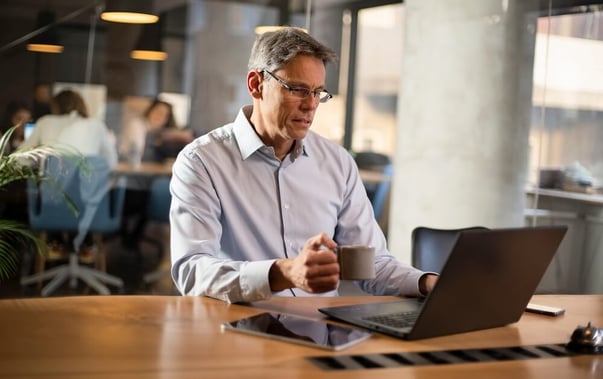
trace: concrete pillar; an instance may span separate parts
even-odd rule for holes
[[[528,161],[528,138],[530,122],[533,58],[536,16],[524,10],[531,1],[511,0],[406,0],[406,12],[404,50],[398,111],[398,139],[395,159],[396,169],[392,190],[389,233],[391,251],[403,261],[410,262],[410,237],[412,229],[418,225],[447,228],[481,225],[491,227],[522,226]]]

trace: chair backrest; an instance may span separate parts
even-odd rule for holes
[[[390,177],[393,175],[393,164],[391,158],[387,155],[375,152],[366,151],[364,152],[357,152],[354,157],[354,158],[359,169],[374,171],[382,173]],[[385,181],[378,183],[364,183],[366,191],[373,208],[374,214],[376,219],[380,218],[384,208],[390,187],[390,181]]]
[[[458,233],[465,230],[488,229],[482,226],[476,226],[453,229],[440,229],[421,226],[415,228],[411,235],[411,251],[412,265],[417,268],[423,271],[440,272],[448,257],[456,240]]]
[[[354,158],[359,168],[363,168],[367,169],[374,168],[380,169],[378,168],[385,166],[392,164],[391,158],[387,155],[381,153],[370,151],[361,151],[355,153]]]
[[[111,171],[105,159],[101,157],[86,157],[87,170],[81,170],[77,163],[72,159],[63,157],[49,156],[44,161],[42,166],[43,174],[46,178],[39,183],[33,180],[28,180],[28,209],[30,226],[33,230],[56,231],[78,231],[78,242],[88,232],[101,232],[105,233],[117,231],[120,226],[125,194],[125,184],[122,180],[118,181],[117,186],[111,186]],[[70,199],[78,210],[79,216],[68,206],[66,198]]]
[[[170,177],[157,177],[152,180],[147,212],[147,218],[151,221],[166,223],[169,223],[169,213],[171,202],[171,196],[169,187],[170,181]]]
[[[68,158],[50,156],[43,160],[40,168],[42,172],[42,181],[38,183],[32,179],[28,180],[27,187],[29,222],[32,229],[53,231],[58,230],[77,230],[79,219],[72,208],[67,205],[67,198],[71,201],[78,211],[82,211],[82,200],[80,192],[80,176],[75,163]]]

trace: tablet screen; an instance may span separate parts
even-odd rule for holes
[[[332,350],[340,350],[367,339],[372,336],[371,332],[350,327],[336,325],[317,320],[312,320],[294,316],[277,313],[264,313],[254,316],[222,324],[222,330],[232,330],[309,346]]]

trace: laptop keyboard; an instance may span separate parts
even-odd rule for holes
[[[370,316],[366,316],[362,318],[363,320],[388,326],[397,328],[408,327],[412,326],[415,322],[418,316],[419,312],[413,311],[405,312],[394,313],[383,315]]]

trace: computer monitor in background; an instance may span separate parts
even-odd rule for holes
[[[35,123],[26,123],[24,126],[24,139],[28,139],[29,137],[33,132],[35,128]]]

